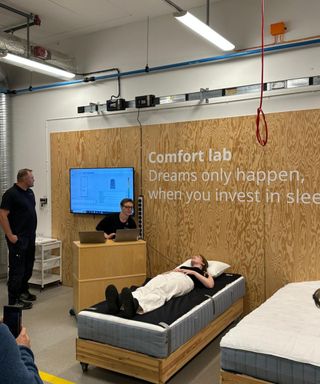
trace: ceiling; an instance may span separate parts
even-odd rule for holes
[[[34,26],[30,27],[30,40],[35,43],[45,46],[70,38],[76,37],[113,27],[135,22],[175,12],[175,9],[163,0],[55,0],[0,0],[0,4],[4,4],[19,11],[29,14],[39,15],[41,22],[41,26]],[[0,7],[0,26],[1,32],[9,27],[17,26],[26,22],[26,18]],[[206,5],[206,0],[174,0],[174,3],[183,9],[188,10],[197,7]],[[27,38],[26,29],[15,32],[15,35],[25,39]]]

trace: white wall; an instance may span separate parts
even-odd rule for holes
[[[50,194],[50,184],[49,133],[58,130],[70,130],[100,128],[136,125],[137,112],[132,110],[119,114],[77,115],[77,107],[92,102],[105,103],[117,90],[117,82],[112,80],[25,94],[12,97],[13,117],[13,169],[30,166],[34,171],[36,181],[34,189],[38,200],[43,196],[49,196],[49,205],[38,212],[39,222],[38,232],[45,235],[51,235]],[[122,97],[131,101],[136,95],[153,94],[160,96],[197,91],[202,88],[216,89],[258,83],[260,79],[260,58],[255,56],[246,58],[183,69],[122,79]],[[112,29],[82,37],[77,40],[59,42],[60,49],[67,50],[76,56],[80,71],[90,71],[113,67],[119,67],[121,71],[144,68],[146,63],[146,21]],[[188,31],[171,17],[165,16],[150,20],[149,53],[149,67],[219,55],[222,54]],[[213,4],[211,21],[217,30],[235,43],[237,50],[260,45],[260,0],[225,0]],[[231,98],[220,100],[212,100],[211,105],[176,105],[172,108],[157,108],[147,111],[141,111],[140,118],[143,124],[254,114],[258,105],[258,99],[235,101]],[[286,40],[302,38],[318,34],[318,16],[320,12],[320,0],[267,0],[266,5],[266,43],[273,42],[267,31],[270,23],[285,21],[288,27]],[[319,46],[267,55],[265,61],[265,81],[320,75]],[[319,108],[319,92],[267,97],[264,102],[264,113],[302,109]],[[29,86],[29,82],[20,78],[16,80],[16,88]],[[193,10],[196,15],[204,16],[204,8]]]

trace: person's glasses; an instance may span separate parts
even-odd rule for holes
[[[127,209],[133,209],[133,206],[124,205],[123,207]]]

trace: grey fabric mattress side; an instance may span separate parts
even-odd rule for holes
[[[245,294],[245,281],[243,277],[241,277],[229,285],[201,304],[194,308],[171,325],[169,329],[170,335],[168,349],[168,355],[177,349],[219,316],[235,302]]]
[[[108,315],[92,313],[88,311],[83,311],[78,314],[78,334],[79,338],[86,339],[142,353],[159,358],[166,357],[194,336],[234,303],[245,294],[245,281],[243,277],[239,278],[221,290],[212,297],[198,305],[169,326],[165,324],[157,325],[152,325],[132,320],[120,320],[116,317]]]
[[[309,364],[306,364],[275,356],[230,348],[222,347],[221,350],[221,366],[224,370],[236,372],[274,383],[283,384],[320,384],[320,367]]]

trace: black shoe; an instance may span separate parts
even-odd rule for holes
[[[30,302],[19,299],[19,300],[16,301],[12,306],[20,308],[23,310],[31,309],[33,306],[34,305]]]
[[[106,288],[105,295],[108,306],[107,313],[110,314],[117,314],[120,310],[120,305],[119,294],[116,287],[114,285],[110,285]]]
[[[35,301],[37,298],[37,296],[33,294],[32,294],[28,291],[26,292],[25,292],[20,295],[20,299],[30,301]]]
[[[121,297],[123,309],[124,317],[130,319],[134,317],[139,306],[138,300],[134,298],[133,299],[132,293],[129,288],[123,288],[121,292]]]

